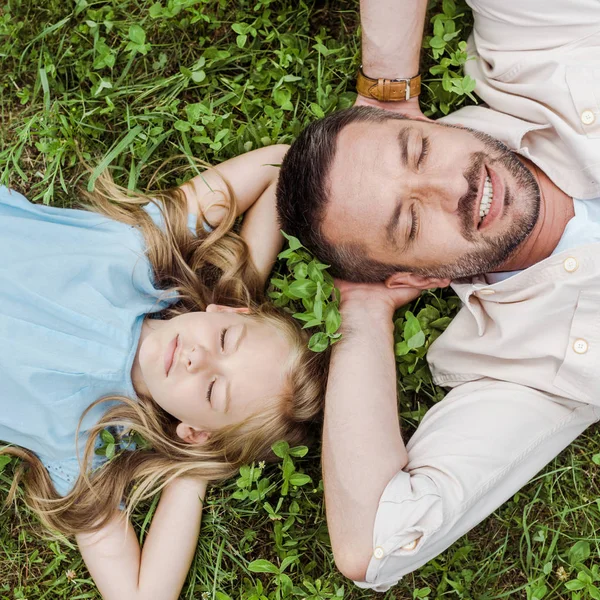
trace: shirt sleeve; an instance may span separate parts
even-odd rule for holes
[[[60,460],[45,459],[40,457],[42,463],[49,473],[51,480],[58,494],[64,497],[71,491],[79,475],[80,471],[78,460],[74,457]]]
[[[164,230],[165,227],[163,217],[158,205],[154,202],[151,202],[143,207],[144,209],[149,215],[157,226]],[[196,228],[198,216],[193,213],[188,213],[188,227],[192,234],[196,236]],[[202,223],[204,230],[208,233],[214,230],[207,222],[203,220]]]
[[[438,555],[512,496],[585,429],[600,418],[600,408],[553,396],[516,384],[486,379],[461,385],[450,392],[446,398],[429,410],[407,446],[409,462],[388,484],[380,499],[373,532],[373,553],[367,570],[365,582],[354,582],[360,587],[384,592],[406,575]]]
[[[47,470],[58,494],[64,497],[72,490],[79,476],[81,470],[78,458],[75,456],[62,459],[51,459],[40,455],[39,457],[43,465]],[[95,454],[92,458],[92,471],[101,467],[106,461],[106,456],[99,454]],[[120,443],[119,448],[123,451],[134,451],[138,448],[133,440]],[[96,450],[102,446],[102,441],[99,437],[95,443]],[[122,501],[120,508],[124,511],[125,505]],[[116,437],[115,430],[110,432]]]
[[[499,2],[495,0],[468,0],[474,16],[474,38],[478,49],[495,52],[502,63],[501,53],[518,54],[528,50],[534,54],[561,47],[598,31],[600,23],[600,4],[595,0],[522,0],[518,2]],[[495,62],[490,62],[488,67],[495,70]]]

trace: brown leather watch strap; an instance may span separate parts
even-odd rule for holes
[[[366,76],[360,68],[357,77],[356,91],[362,96],[384,102],[405,101],[420,94],[421,84],[421,76],[419,74],[414,77],[405,79],[373,79]]]

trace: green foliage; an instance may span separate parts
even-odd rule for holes
[[[434,3],[433,14],[430,20],[433,28],[432,35],[424,35],[423,48],[431,50],[426,60],[430,63],[429,72],[434,78],[425,78],[425,84],[429,89],[430,100],[424,102],[424,111],[427,116],[443,116],[460,107],[468,97],[473,103],[478,102],[473,94],[475,87],[475,80],[461,71],[469,58],[467,54],[467,44],[465,40],[464,29],[470,27],[470,12],[464,0],[442,0]]]
[[[104,456],[110,461],[118,453],[124,450],[136,449],[141,450],[149,449],[151,446],[138,432],[132,431],[121,433],[117,428],[112,427],[104,429],[101,433],[95,447],[95,455]]]
[[[434,402],[443,399],[444,391],[434,384],[425,356],[430,346],[445,329],[460,307],[460,300],[454,296],[438,291],[424,293],[412,307],[403,307],[396,313],[394,323],[395,352],[398,371],[398,383],[400,395],[401,407],[406,408],[401,414],[404,419],[408,419],[414,424],[418,423],[430,405],[421,401],[425,397]]]
[[[109,163],[122,170],[124,183],[132,188],[147,182],[157,164],[179,153],[214,161],[279,141],[290,141],[311,118],[353,104],[352,74],[357,48],[356,40],[347,36],[343,44],[336,34],[343,18],[355,23],[356,15],[351,2],[324,27],[329,16],[302,2],[294,7],[267,0],[236,5],[212,0],[173,0],[151,3],[48,0],[36,8],[21,0],[12,0],[5,5],[0,27],[0,48],[4,77],[0,90],[3,109],[3,142],[0,146],[0,180],[45,203],[70,202],[73,178],[77,177],[78,148],[85,158],[110,155]]]
[[[273,445],[273,452],[283,461],[281,465],[282,478],[281,495],[285,496],[289,493],[290,486],[295,487],[301,487],[311,482],[310,476],[306,474],[297,471],[292,457],[305,457],[309,449],[305,446],[290,448],[288,443],[284,441],[280,441]]]
[[[341,319],[339,311],[339,292],[334,286],[334,281],[327,271],[327,266],[316,259],[302,245],[298,239],[283,232],[282,233],[288,242],[287,248],[278,255],[279,260],[285,261],[286,274],[273,277],[270,282],[273,289],[268,293],[276,306],[290,308],[293,312],[293,317],[303,323],[303,328],[316,328],[321,329],[311,336],[308,347],[315,352],[322,352],[341,338],[339,331]]]
[[[132,189],[145,187],[162,161],[177,155],[194,156],[213,163],[272,143],[292,141],[307,122],[354,103],[354,77],[359,64],[358,1],[222,0],[42,0],[0,0],[0,180],[35,200],[58,206],[71,206],[80,174],[78,153],[96,166],[92,180],[109,164],[120,183]],[[384,599],[465,599],[519,598],[552,600],[593,598],[598,584],[600,506],[598,428],[593,428],[532,482],[480,525],[432,562],[406,577]],[[180,598],[238,600],[374,598],[372,593],[355,588],[335,570],[327,531],[318,450],[275,445],[277,463],[244,466],[237,478],[208,492],[197,554]],[[0,513],[0,599],[100,599],[75,546],[65,539],[49,540],[37,536],[38,526],[22,502]],[[428,408],[444,394],[431,380],[424,354],[457,310],[458,300],[447,293],[427,293],[395,316],[395,343],[403,434],[409,436]],[[471,16],[463,1],[431,0],[423,56],[424,89],[420,100],[428,115],[436,117],[474,101],[473,82],[463,75]],[[312,345],[316,351],[338,340],[339,314],[327,270],[290,239],[271,289],[273,300],[290,309],[316,332]],[[0,455],[0,496],[6,499],[18,462]],[[108,430],[98,451],[109,457],[129,443]],[[156,501],[140,508],[134,519],[138,530],[146,532]],[[181,183],[176,175],[165,173],[157,179],[160,187]]]
[[[6,455],[0,455],[0,474],[4,469],[11,461],[12,460],[10,456]]]
[[[117,442],[112,432],[105,428],[101,433],[100,438],[101,438],[101,442],[95,450],[95,454],[102,456],[105,456],[108,460],[112,459],[115,455],[116,448]]]

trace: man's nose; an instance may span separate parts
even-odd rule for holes
[[[437,174],[429,179],[428,184],[429,192],[426,197],[444,211],[450,213],[454,213],[458,211],[459,201],[468,190],[468,185],[465,179],[460,172],[457,170],[451,173]]]
[[[197,372],[201,370],[206,369],[210,366],[210,354],[202,345],[194,345],[188,353],[187,358],[187,370],[190,372]]]

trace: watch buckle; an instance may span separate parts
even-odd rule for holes
[[[405,101],[408,101],[410,98],[410,83],[412,78],[397,78],[399,79],[394,79],[390,81],[397,82],[405,82]]]

